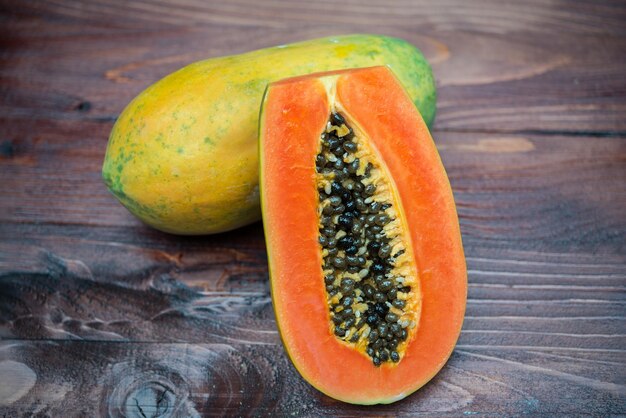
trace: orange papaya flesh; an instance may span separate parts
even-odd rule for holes
[[[444,366],[458,338],[464,316],[467,289],[466,268],[456,210],[448,179],[427,127],[402,86],[387,66],[302,76],[271,84],[265,93],[260,124],[260,170],[262,207],[270,271],[272,297],[278,327],[287,353],[302,376],[321,392],[340,400],[360,404],[390,403],[399,400],[423,386]],[[364,192],[371,183],[377,190]]]

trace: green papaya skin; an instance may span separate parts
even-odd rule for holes
[[[163,78],[138,95],[121,113],[111,132],[102,169],[102,176],[108,188],[130,212],[152,227],[170,233],[189,235],[211,234],[231,230],[261,219],[259,193],[257,132],[260,107],[266,84],[279,79],[316,72],[381,65],[390,67],[403,84],[429,126],[435,117],[436,91],[431,68],[420,51],[404,40],[378,35],[347,35],[318,39],[264,49],[237,55],[209,59],[191,64]]]

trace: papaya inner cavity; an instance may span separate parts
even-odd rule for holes
[[[374,365],[379,366],[385,362],[396,363],[400,361],[419,321],[420,307],[420,293],[417,272],[406,230],[401,218],[402,210],[393,190],[393,182],[389,177],[381,159],[363,134],[348,123],[341,114],[333,110],[321,136],[319,152],[316,156],[317,185],[318,189],[319,240],[323,263],[322,267],[330,316],[330,330],[338,339],[371,358]]]

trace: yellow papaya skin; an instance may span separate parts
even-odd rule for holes
[[[419,50],[404,40],[378,35],[347,35],[318,39],[264,49],[238,55],[215,58],[193,63],[165,77],[149,87],[132,100],[118,118],[110,135],[102,170],[102,176],[108,188],[128,210],[148,225],[166,232],[185,235],[197,235],[225,232],[261,219],[258,170],[258,131],[259,109],[267,83],[284,78],[316,72],[381,65],[388,65],[403,83],[428,125],[434,120],[436,97],[435,82],[429,65]]]

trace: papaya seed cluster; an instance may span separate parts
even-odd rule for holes
[[[325,130],[321,135],[321,145],[315,161],[318,179],[319,206],[319,241],[322,253],[324,278],[330,313],[332,331],[337,338],[349,344],[363,348],[376,367],[383,363],[400,361],[410,330],[415,327],[415,321],[406,308],[411,295],[410,279],[403,274],[412,271],[405,265],[409,262],[405,244],[400,233],[402,227],[395,211],[389,183],[373,156],[338,112],[332,112]]]

